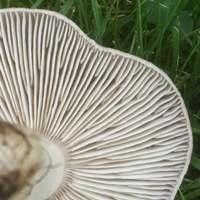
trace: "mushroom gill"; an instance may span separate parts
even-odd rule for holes
[[[190,160],[192,145],[191,129],[186,109],[181,96],[172,82],[166,74],[150,63],[134,56],[112,49],[101,47],[83,33],[72,21],[61,15],[51,11],[22,9],[8,9],[0,11],[0,119],[13,124],[17,124],[28,129],[39,138],[37,142],[46,149],[46,153],[55,163],[61,163],[56,167],[51,167],[44,178],[34,186],[28,200],[38,199],[61,200],[173,200],[186,172]],[[42,140],[46,144],[41,144]]]

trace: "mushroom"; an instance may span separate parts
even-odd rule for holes
[[[25,177],[26,189],[31,185],[31,190],[28,196],[23,197],[27,200],[39,199],[66,200],[173,200],[187,170],[191,156],[192,148],[192,137],[189,119],[182,97],[170,79],[166,74],[151,63],[132,55],[116,50],[100,46],[86,36],[72,21],[57,13],[43,10],[15,9],[0,10],[0,117],[6,127],[5,132],[11,144],[15,137],[6,130],[20,130],[24,140],[30,142],[34,159],[25,158],[30,171],[31,167],[35,172]],[[19,154],[15,149],[11,149],[12,145],[6,145],[6,152]],[[20,188],[12,194],[14,199],[25,187]],[[1,154],[0,162],[10,158],[6,155]],[[8,167],[12,167],[12,161]],[[16,181],[13,175],[13,183]],[[4,134],[0,133],[0,138]]]

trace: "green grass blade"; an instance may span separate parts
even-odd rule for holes
[[[193,127],[192,130],[194,134],[200,136],[200,128]]]
[[[105,33],[106,28],[108,23],[112,16],[111,16],[114,5],[116,2],[116,0],[114,0],[112,4],[108,9],[106,13],[107,13],[105,19],[104,19],[102,24],[101,29],[100,37],[102,38],[104,33]]]
[[[185,194],[185,199],[188,200],[199,200],[200,198],[200,189],[198,189],[193,191],[192,191],[186,195]]]
[[[69,1],[65,1],[64,4],[59,12],[64,15],[67,15],[69,11],[72,7],[74,2],[74,0],[67,0]]]
[[[44,1],[45,0],[36,0],[32,6],[31,8],[35,9],[39,7]]]
[[[200,188],[200,177],[196,179],[190,183],[187,184],[182,187],[182,192],[183,190],[186,194],[186,192],[190,192],[190,190],[192,190]]]
[[[182,0],[178,0],[175,6],[169,8],[170,12],[169,11],[168,16],[165,21],[164,20],[161,26],[161,28],[159,28],[157,33],[153,39],[152,38],[153,43],[151,47],[151,51],[153,51],[163,39],[165,33],[167,29],[170,24],[171,23],[175,20],[177,15],[178,15],[180,7],[182,4]]]
[[[97,1],[98,0],[91,0],[92,5],[92,9],[95,21],[96,33],[96,37],[97,41],[100,41],[101,39],[101,30],[102,20],[101,9],[100,9],[98,4]]]
[[[79,23],[80,27],[88,33],[90,31],[89,20],[90,22],[89,17],[89,16],[87,8],[87,3],[82,0],[75,0],[75,5],[78,10],[78,15]]]
[[[186,200],[186,199],[180,189],[179,191],[180,199],[182,200]]]
[[[7,4],[6,7],[10,7],[11,0],[7,0]]]
[[[178,68],[180,55],[179,56],[180,40],[180,31],[175,25],[172,30],[172,54],[173,52],[172,59],[172,69],[173,71]]]
[[[188,63],[191,59],[194,54],[199,47],[200,43],[200,40],[198,40],[198,41],[195,46],[194,46],[192,50],[186,59],[183,65],[182,69],[184,70],[186,67]],[[198,53],[200,52],[199,50]]]
[[[137,0],[137,4],[138,8],[137,16],[138,32],[138,36],[139,42],[137,54],[142,57],[144,56],[143,45],[143,35],[142,20],[141,5],[141,4],[140,0]]]
[[[191,163],[191,167],[192,165],[195,169],[200,170],[200,158],[199,158],[195,155],[193,155],[192,158]]]

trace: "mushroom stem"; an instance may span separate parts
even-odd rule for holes
[[[23,200],[46,199],[50,197],[59,187],[62,182],[63,173],[64,169],[64,158],[62,153],[58,147],[54,144],[44,139],[33,134],[27,129],[22,128],[18,126],[10,124],[6,122],[0,122],[0,197],[6,200]]]
[[[25,199],[27,200],[44,199],[48,199],[52,194],[56,192],[59,187],[62,183],[63,179],[64,167],[64,158],[63,153],[57,145],[51,142],[44,139],[43,139],[39,142],[41,142],[43,150],[43,163],[38,172],[34,178],[34,185],[31,194]]]

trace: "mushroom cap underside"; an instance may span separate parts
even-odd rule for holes
[[[0,116],[2,120],[21,125],[31,129],[56,145],[62,150],[65,161],[62,185],[51,195],[50,200],[98,200],[102,199],[109,200],[173,200],[189,165],[192,148],[192,137],[190,124],[184,103],[178,91],[167,75],[152,64],[135,56],[112,49],[100,46],[90,39],[71,21],[58,13],[42,10],[20,9],[6,9],[0,11],[0,73],[1,77],[0,84]]]

